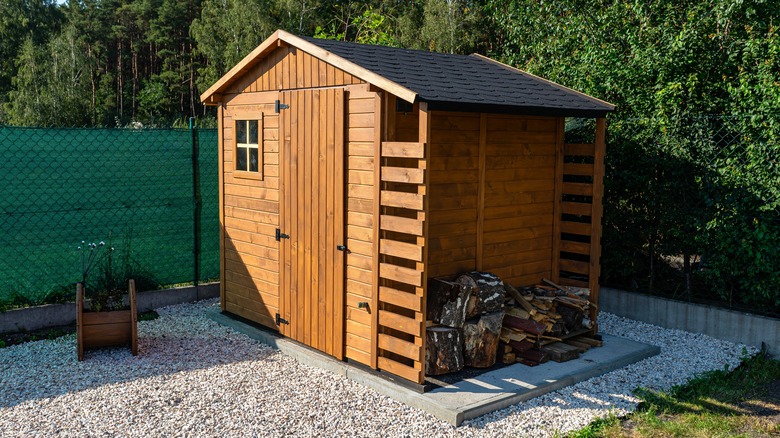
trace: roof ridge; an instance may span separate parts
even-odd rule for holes
[[[613,110],[615,109],[615,105],[605,101],[568,87],[558,83],[533,74],[493,59],[487,57],[477,53],[474,53],[469,56],[479,60],[499,66],[507,70],[524,75],[530,76],[535,79],[542,81],[550,85],[568,92],[574,93],[582,97],[607,106]]]

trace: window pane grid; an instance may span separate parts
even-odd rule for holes
[[[255,172],[259,172],[259,120],[236,120],[236,170]]]

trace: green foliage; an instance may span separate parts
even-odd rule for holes
[[[192,35],[197,43],[197,51],[208,60],[198,69],[199,76],[197,80],[199,88],[205,90],[279,27],[279,21],[275,13],[276,6],[272,0],[204,0],[201,15],[193,21],[190,27]]]

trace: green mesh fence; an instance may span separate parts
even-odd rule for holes
[[[73,283],[81,279],[80,243],[104,241],[114,248],[112,265],[132,274],[144,288],[193,282],[196,271],[200,281],[219,277],[218,246],[216,131],[162,130],[76,129],[52,129],[0,127],[0,239],[0,306],[32,304],[63,299],[73,295]],[[196,169],[199,179],[193,177],[193,152],[199,150]]]

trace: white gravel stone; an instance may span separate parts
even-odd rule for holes
[[[77,362],[75,335],[0,349],[0,436],[287,436],[554,436],[584,427],[596,418],[627,413],[635,409],[638,401],[631,393],[636,388],[667,389],[705,371],[737,366],[745,353],[754,354],[757,349],[677,330],[670,330],[604,313],[599,314],[600,328],[605,333],[661,346],[662,354],[607,374],[466,422],[458,429],[422,411],[404,405],[345,378],[326,371],[305,366],[275,350],[206,318],[205,311],[219,308],[216,299],[160,309],[158,320],[139,322],[139,355],[133,358],[128,349],[108,349],[86,352],[84,362]]]

